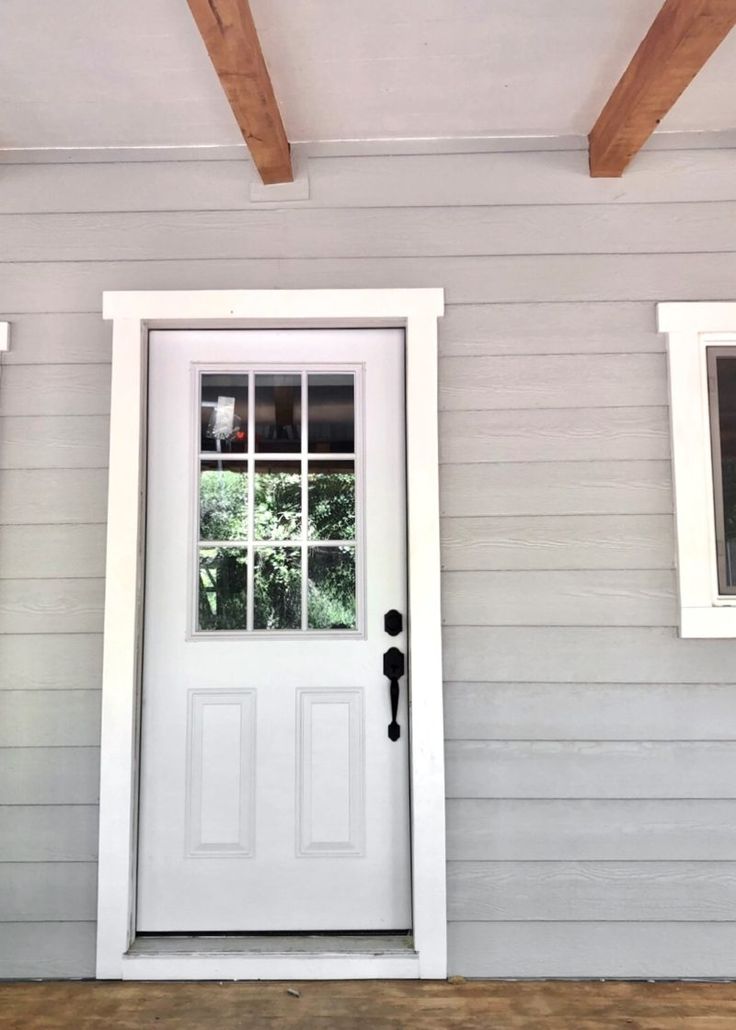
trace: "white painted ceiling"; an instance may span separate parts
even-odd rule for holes
[[[291,141],[404,138],[586,134],[662,3],[658,0],[250,0],[288,134]],[[184,0],[0,0],[0,148],[234,144],[242,140]],[[722,130],[736,128],[736,32],[728,38],[662,124],[662,130]]]

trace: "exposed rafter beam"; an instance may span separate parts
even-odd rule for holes
[[[662,119],[725,37],[736,22],[736,0],[667,0],[664,4],[601,113],[589,136],[590,174],[595,177],[618,177],[647,140]]]
[[[266,185],[294,181],[289,146],[249,5],[247,0],[187,0],[208,52],[262,180]]]

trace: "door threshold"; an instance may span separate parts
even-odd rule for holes
[[[136,937],[127,954],[136,956],[179,955],[284,954],[297,955],[329,954],[334,955],[405,955],[414,953],[413,937],[408,934],[337,934],[333,933],[285,934],[270,934],[215,935],[144,935]]]
[[[211,935],[153,935],[136,937],[123,959],[123,979],[147,980],[252,979],[332,979],[417,978],[419,974],[419,959],[412,936],[407,934],[283,934]]]

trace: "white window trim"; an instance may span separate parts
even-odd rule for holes
[[[444,309],[442,289],[342,290],[105,292],[102,315],[113,322],[113,341],[102,713],[97,950],[97,978],[132,979],[371,978],[444,978],[446,974],[446,935],[445,815],[439,537],[437,362],[437,321]],[[145,527],[146,381],[148,330],[155,328],[326,327],[399,326],[406,329],[406,388],[409,623],[411,627],[408,660],[413,686],[410,711],[410,766],[414,952],[401,956],[319,953],[300,955],[230,953],[216,955],[128,954],[135,935],[135,890],[139,706]]]
[[[657,305],[659,331],[668,334],[670,413],[681,637],[706,638],[736,637],[736,596],[719,594],[715,526],[715,514],[707,360],[707,347],[736,347],[736,303],[666,303]]]

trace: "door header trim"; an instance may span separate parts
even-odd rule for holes
[[[414,954],[405,963],[387,963],[383,955],[330,955],[327,965],[315,960],[315,954],[228,955],[227,978],[385,977],[389,975],[444,979],[447,969],[444,749],[443,733],[438,456],[437,320],[444,312],[444,290],[432,288],[371,290],[144,291],[104,292],[102,317],[113,321],[113,340],[102,710],[97,961],[97,978],[157,979],[165,972],[167,979],[222,978],[222,956],[195,954],[142,957],[129,952],[135,936],[135,891],[139,706],[142,638],[146,462],[146,387],[148,331],[154,328],[281,328],[402,326],[406,332],[406,387],[409,626],[408,660],[413,682],[410,715],[410,759]]]
[[[250,325],[260,319],[267,320],[273,327],[282,325],[302,328],[309,319],[319,319],[322,325],[348,320],[351,326],[358,324],[380,324],[407,325],[415,319],[439,318],[444,312],[444,290],[440,288],[417,288],[411,289],[262,290],[182,291],[107,291],[103,293],[103,318],[108,320],[131,319],[145,322],[148,328],[155,328],[158,320],[165,320],[168,327],[197,320],[196,328],[202,328],[200,320],[224,320],[232,329],[234,320],[243,319]]]

